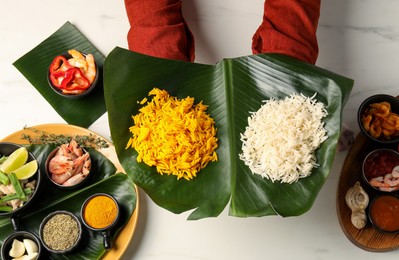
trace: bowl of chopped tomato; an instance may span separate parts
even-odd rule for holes
[[[379,94],[370,97],[363,101],[358,110],[358,114],[357,116],[358,122],[361,132],[374,142],[382,144],[388,144],[399,143],[399,98],[389,95],[383,94]]]
[[[48,72],[48,82],[50,86],[57,94],[67,98],[73,99],[85,97],[91,92],[92,92],[97,84],[98,78],[98,67],[95,61],[93,54],[87,54],[73,49],[55,57],[49,67]]]

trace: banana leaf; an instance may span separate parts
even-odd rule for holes
[[[67,123],[87,128],[101,116],[106,112],[106,108],[104,99],[102,77],[103,64],[105,59],[104,55],[100,53],[76,27],[67,21],[64,25],[37,46],[14,62],[13,64],[26,78],[47,101],[55,110]],[[87,53],[93,54],[98,67],[99,78],[95,89],[88,95],[79,99],[67,99],[55,93],[49,85],[47,78],[48,68],[55,57],[71,49],[75,49]]]
[[[115,228],[111,231],[111,235],[114,239],[118,233],[127,223],[135,208],[136,196],[134,185],[131,180],[126,174],[120,173],[115,173],[116,169],[113,163],[96,150],[87,148],[92,160],[92,174],[82,188],[75,190],[59,190],[45,177],[45,160],[49,153],[56,147],[51,145],[29,145],[28,150],[34,154],[40,163],[40,168],[42,181],[38,196],[18,218],[19,222],[19,230],[24,230],[32,232],[39,237],[39,226],[44,217],[50,213],[59,210],[66,210],[71,212],[80,218],[80,210],[83,203],[90,195],[99,192],[104,192],[113,195],[119,203],[121,211],[120,217]],[[43,259],[100,259],[105,252],[103,245],[103,235],[99,232],[94,232],[85,228],[82,223],[83,231],[82,239],[77,249],[70,253],[63,255],[59,255],[47,252]],[[13,232],[13,227],[9,218],[0,218],[0,242],[3,243],[7,236]]]
[[[117,47],[107,56],[104,67],[104,89],[111,133],[119,160],[131,179],[146,192],[156,204],[176,214],[193,210],[187,219],[198,219],[218,216],[229,202],[229,215],[239,217],[257,217],[277,214],[284,217],[301,215],[309,210],[328,176],[334,159],[342,121],[342,110],[352,90],[353,80],[286,56],[275,54],[260,54],[222,60],[214,65],[208,65],[156,58],[136,53]],[[316,99],[324,103],[329,114],[325,119],[325,127],[328,132],[328,138],[317,151],[317,161],[320,166],[313,169],[312,175],[293,184],[274,183],[257,175],[253,175],[250,170],[239,158],[241,151],[240,133],[244,132],[250,112],[258,111],[264,100],[272,98],[281,99],[294,93],[301,93],[307,96],[317,93]],[[210,164],[198,173],[197,177],[190,181],[178,180],[175,176],[161,175],[157,173],[155,168],[136,161],[137,155],[135,149],[125,149],[130,136],[129,128],[133,123],[131,116],[137,114],[141,105],[137,102],[148,96],[148,92],[155,87],[167,90],[170,94],[179,98],[194,97],[196,103],[201,101],[209,107],[207,111],[215,120],[218,131],[219,146],[217,150],[219,160]]]

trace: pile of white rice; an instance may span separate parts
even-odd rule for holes
[[[242,146],[242,152],[239,156],[254,174],[258,174],[272,181],[279,181],[282,183],[293,183],[297,181],[301,178],[309,176],[313,168],[319,166],[316,162],[315,150],[327,139],[327,133],[324,127],[322,120],[327,114],[323,104],[314,99],[315,95],[311,97],[306,97],[303,95],[294,94],[282,100],[277,100],[271,99],[265,102],[257,112],[252,112],[248,120],[248,125],[245,131],[241,136]]]

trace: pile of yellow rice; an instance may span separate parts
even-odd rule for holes
[[[188,97],[180,100],[177,98],[169,95],[167,91],[155,88],[149,92],[149,96],[153,96],[150,102],[145,98],[139,103],[143,105],[148,103],[140,109],[138,114],[131,117],[135,124],[128,129],[133,134],[127,144],[127,148],[132,147],[138,152],[137,161],[145,163],[150,166],[156,166],[158,173],[162,174],[175,175],[178,179],[183,178],[187,180],[193,179],[199,171],[205,167],[209,162],[217,161],[217,155],[216,150],[218,146],[216,135],[217,131],[214,126],[215,122],[206,112],[208,106],[202,104],[202,100],[199,104],[194,104],[194,98]]]

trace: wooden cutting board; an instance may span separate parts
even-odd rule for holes
[[[371,142],[367,137],[360,133],[356,138],[348,153],[343,165],[338,185],[336,203],[338,219],[344,233],[352,243],[361,248],[368,251],[379,252],[390,251],[399,248],[399,234],[385,234],[378,231],[372,227],[369,220],[365,228],[359,230],[352,225],[351,220],[351,211],[345,201],[345,197],[347,190],[351,187],[358,181],[360,181],[361,185],[369,195],[371,201],[379,193],[370,188],[362,179],[362,166],[364,158],[366,157],[368,153],[375,149],[382,148],[390,148],[397,151],[398,147],[397,145],[383,146]]]

